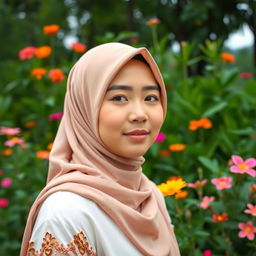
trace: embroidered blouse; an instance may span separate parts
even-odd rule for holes
[[[49,196],[42,205],[35,223],[31,237],[27,256],[51,256],[55,255],[76,256],[127,256],[143,256],[107,214],[94,202],[71,192],[63,191],[59,191]]]

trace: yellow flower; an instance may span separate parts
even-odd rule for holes
[[[163,184],[158,185],[158,189],[161,191],[164,196],[168,196],[173,195],[177,193],[179,193],[182,188],[186,187],[186,182],[181,178],[177,179],[169,180],[165,183],[161,183]]]

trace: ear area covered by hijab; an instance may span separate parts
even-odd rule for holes
[[[93,48],[84,54],[71,69],[68,79],[64,105],[64,113],[57,132],[50,155],[47,184],[35,201],[30,211],[23,239],[21,256],[25,256],[29,239],[40,207],[46,198],[52,193],[63,190],[72,192],[94,201],[105,212],[109,215],[129,239],[143,255],[174,256],[180,256],[177,243],[161,194],[142,172],[141,166],[144,161],[143,157],[130,159],[113,154],[106,149],[99,136],[98,129],[98,119],[100,107],[109,85],[122,66],[136,55],[140,53],[149,65],[161,91],[161,101],[166,115],[166,93],[164,83],[160,72],[154,60],[146,48],[136,48],[120,43],[107,43]]]

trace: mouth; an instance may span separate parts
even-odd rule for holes
[[[150,133],[148,130],[144,129],[136,129],[134,130],[133,130],[127,133],[124,133],[124,135],[134,136],[138,136],[147,135]]]
[[[124,133],[124,135],[128,137],[131,141],[136,142],[142,142],[148,137],[146,136],[150,134],[151,133],[147,130],[143,129],[135,129],[137,130],[133,130],[127,133]]]

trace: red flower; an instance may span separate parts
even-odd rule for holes
[[[228,218],[228,214],[226,213],[219,213],[221,214],[216,213],[212,215],[212,220],[215,222],[223,222],[227,220]]]
[[[54,83],[58,83],[64,80],[65,79],[65,75],[61,69],[54,69],[50,70],[50,71],[48,75],[51,81],[56,82]]]
[[[82,53],[86,51],[87,49],[86,45],[78,42],[74,43],[71,45],[71,49],[78,53]]]
[[[36,48],[31,46],[24,48],[19,51],[19,56],[20,60],[30,59],[34,57],[35,56]]]
[[[239,77],[242,78],[246,79],[249,78],[253,77],[253,74],[249,72],[242,72],[244,73],[240,73]]]
[[[0,198],[0,208],[4,208],[8,206],[9,204],[9,200],[5,198]]]

